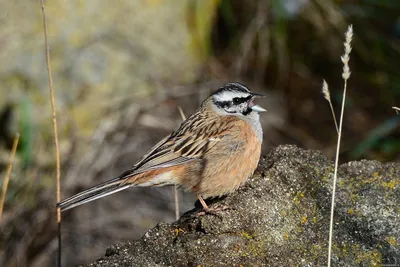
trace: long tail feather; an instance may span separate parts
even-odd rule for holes
[[[95,186],[75,195],[72,196],[58,203],[57,202],[57,207],[61,208],[61,211],[65,211],[81,205],[95,200],[103,197],[123,190],[127,188],[132,186],[132,184],[122,184],[121,178],[117,178],[110,180]]]

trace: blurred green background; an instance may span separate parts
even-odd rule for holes
[[[392,0],[320,0],[251,0],[247,1],[201,0],[164,1],[160,0],[114,1],[96,0],[76,1],[45,1],[48,21],[52,68],[59,126],[62,167],[62,196],[66,197],[94,184],[116,176],[134,164],[148,149],[180,123],[179,106],[189,116],[208,95],[228,80],[243,82],[253,90],[268,95],[259,103],[268,109],[268,113],[262,116],[264,135],[263,154],[278,144],[295,144],[305,148],[320,150],[330,158],[334,156],[337,136],[330,109],[320,92],[323,78],[329,83],[334,108],[338,117],[343,88],[341,55],[343,51],[344,32],[349,24],[353,24],[355,33],[350,63],[352,74],[349,83],[343,131],[341,161],[365,158],[386,161],[400,161],[400,118],[391,107],[400,105],[400,41],[400,2]],[[0,175],[3,180],[15,132],[20,132],[21,139],[6,199],[4,214],[0,224],[0,266],[54,266],[56,258],[55,181],[55,156],[46,66],[40,1],[0,1],[0,150]],[[66,267],[89,262],[103,255],[109,245],[137,238],[158,222],[175,220],[172,188],[156,189],[132,189],[92,203],[63,214],[63,262]],[[181,214],[193,207],[194,198],[191,194],[180,193]]]

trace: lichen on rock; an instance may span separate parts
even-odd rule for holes
[[[200,206],[184,215],[177,221],[171,224],[161,223],[146,233],[141,239],[124,244],[111,246],[104,257],[86,266],[255,266],[322,266],[326,265],[333,166],[332,162],[319,152],[301,149],[294,146],[280,146],[261,159],[257,170],[244,186],[232,194],[222,199],[210,200],[211,205],[225,205],[231,208],[214,215],[196,216]],[[339,167],[334,235],[333,258],[333,266],[373,266],[385,264],[400,264],[400,212],[400,163],[382,163],[364,160],[344,164]]]

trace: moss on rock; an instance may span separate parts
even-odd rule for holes
[[[150,230],[139,240],[111,247],[107,252],[105,257],[87,266],[322,266],[326,264],[332,175],[332,163],[319,152],[300,149],[294,146],[280,146],[260,161],[258,169],[246,185],[233,194],[222,199],[211,201],[211,205],[226,205],[231,208],[216,215],[195,216],[199,206],[172,224],[161,223],[156,227]],[[384,264],[400,264],[399,228],[400,224],[398,210],[400,203],[399,183],[400,165],[395,163],[382,164],[375,161],[362,161],[343,164],[339,170],[339,184],[337,192],[337,207],[335,215],[335,230],[333,252],[333,266],[376,266]]]

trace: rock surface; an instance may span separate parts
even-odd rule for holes
[[[195,216],[200,207],[187,213],[177,221],[171,224],[161,223],[146,233],[141,239],[124,244],[111,246],[106,252],[104,257],[86,266],[215,266],[326,266],[333,163],[319,152],[301,149],[294,146],[280,146],[262,159],[254,176],[243,187],[233,194],[223,199],[211,201],[211,205],[228,205],[231,209],[220,212],[218,216],[213,215]],[[338,174],[333,253],[333,266],[382,266],[390,264],[397,267],[400,263],[400,163],[383,163],[362,160],[341,165]]]

